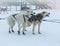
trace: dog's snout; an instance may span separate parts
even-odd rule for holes
[[[50,15],[45,15],[48,16]]]
[[[47,14],[46,16],[48,16]]]

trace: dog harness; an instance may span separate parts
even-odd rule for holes
[[[26,22],[25,16],[23,15],[24,22]]]
[[[16,20],[16,17],[14,17],[18,14],[14,14],[12,15]]]
[[[16,17],[14,17],[18,14],[14,14],[12,15],[16,20]],[[25,16],[23,15],[24,22],[26,22]]]

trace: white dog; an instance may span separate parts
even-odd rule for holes
[[[23,28],[23,34],[26,34],[24,33],[26,24],[27,20],[28,22],[28,18],[30,18],[32,16],[33,12],[31,11],[22,11],[24,12],[21,11],[20,13],[14,14],[8,17],[7,20],[9,27],[9,33],[11,33],[11,31],[14,32],[13,29],[14,26],[17,21],[18,25],[18,34],[20,34],[20,30],[21,28],[20,24],[22,24]]]

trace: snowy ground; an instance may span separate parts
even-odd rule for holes
[[[49,22],[43,21],[41,25],[41,33],[43,34],[37,34],[37,27],[38,29],[37,25],[35,31],[36,34],[34,35],[32,35],[32,30],[31,32],[32,28],[32,25],[31,27],[27,27],[28,32],[27,30],[26,35],[22,35],[22,32],[21,35],[18,35],[17,32],[17,22],[14,28],[15,32],[16,33],[13,33],[9,34],[8,31],[8,26],[6,20],[0,20],[0,46],[60,46],[60,24],[58,23]],[[46,10],[51,13],[50,16],[50,17],[44,19],[50,19],[48,20],[53,19],[59,19],[60,17],[60,11],[58,10]],[[4,18],[5,17],[11,15],[13,13],[15,12],[10,12],[8,13],[12,13],[10,14],[5,14],[7,13],[1,14],[0,13],[0,17]],[[37,12],[42,11],[40,10],[36,11],[34,12]]]

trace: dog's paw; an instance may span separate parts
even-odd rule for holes
[[[20,31],[18,31],[18,35],[20,35]]]
[[[14,30],[11,31],[14,33]]]
[[[11,31],[8,32],[11,33]]]
[[[24,31],[22,34],[25,35]]]
[[[41,34],[41,32],[38,32],[38,34]]]

